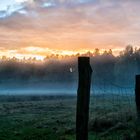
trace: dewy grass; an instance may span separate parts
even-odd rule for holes
[[[50,97],[42,96],[40,100],[35,100],[27,96],[19,97],[14,96],[13,101],[5,96],[5,100],[2,102],[0,102],[0,140],[75,140],[75,127],[76,105],[76,97],[62,97],[64,96]],[[112,102],[112,98],[106,98],[101,95],[100,98],[95,96],[96,97],[91,97],[90,108],[89,132],[89,140],[116,140],[133,139],[135,136],[135,122],[136,116],[135,107],[135,103],[132,101],[131,105],[127,102],[121,98],[120,99],[121,101]],[[17,101],[16,97],[23,100]]]

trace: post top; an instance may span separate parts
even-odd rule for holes
[[[136,78],[140,78],[140,75],[136,75]]]
[[[91,57],[85,56],[80,56],[77,58],[82,59],[89,59]]]
[[[80,69],[84,69],[82,70],[87,69],[89,69],[92,73],[92,69],[90,65],[90,57],[87,57],[83,56],[85,57],[81,56],[83,57],[78,57],[78,68]]]
[[[91,57],[81,56],[83,57],[78,57],[78,61],[84,61],[89,62],[90,58]]]
[[[140,83],[140,75],[136,75],[136,83]]]

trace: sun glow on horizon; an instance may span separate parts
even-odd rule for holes
[[[83,55],[85,54],[88,55],[91,53],[94,57],[95,50],[97,49],[87,49],[71,50],[57,50],[53,49],[45,48],[34,46],[30,46],[28,47],[27,47],[21,50],[14,50],[0,51],[0,55],[2,59],[3,56],[6,56],[8,58],[16,58],[20,60],[28,60],[32,59],[42,61],[46,58],[57,58],[59,59],[69,57],[73,57]],[[114,56],[118,56],[120,53],[120,52],[124,50],[123,48],[114,48],[116,49],[111,49]],[[108,53],[109,49],[99,49],[99,53],[102,54],[106,51],[107,51]]]

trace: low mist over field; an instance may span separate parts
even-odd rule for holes
[[[43,61],[37,62],[39,61],[33,60],[31,61],[19,60],[15,58],[11,59],[1,59],[0,66],[0,87],[1,93],[8,94],[20,93],[24,94],[28,93],[33,94],[31,93],[37,94],[35,93],[50,94],[76,94],[78,78],[77,56],[71,56],[59,59],[61,58],[56,58],[58,57],[52,58],[47,58]],[[98,92],[102,92],[100,87],[107,88],[115,88],[113,89],[122,88],[130,89],[134,88],[135,78],[136,74],[140,73],[140,50],[133,50],[133,46],[127,46],[125,50],[121,52],[119,56],[114,56],[111,51],[105,51],[102,55],[96,50],[93,55],[91,52],[87,52],[84,56],[90,56],[91,60],[90,61],[93,71],[92,80],[92,88]]]

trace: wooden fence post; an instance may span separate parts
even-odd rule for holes
[[[137,119],[140,123],[140,75],[136,75],[136,81],[135,94],[136,100],[135,98],[136,102],[137,116]]]
[[[140,75],[136,75],[136,80],[135,91],[135,95],[136,107],[137,115],[136,128],[136,139],[139,140],[140,136]]]
[[[79,79],[77,95],[77,106],[76,123],[76,140],[88,140],[88,127],[89,113],[89,109],[90,93],[91,78],[92,70],[90,64],[90,58],[88,57],[79,57],[78,59],[78,63]]]

